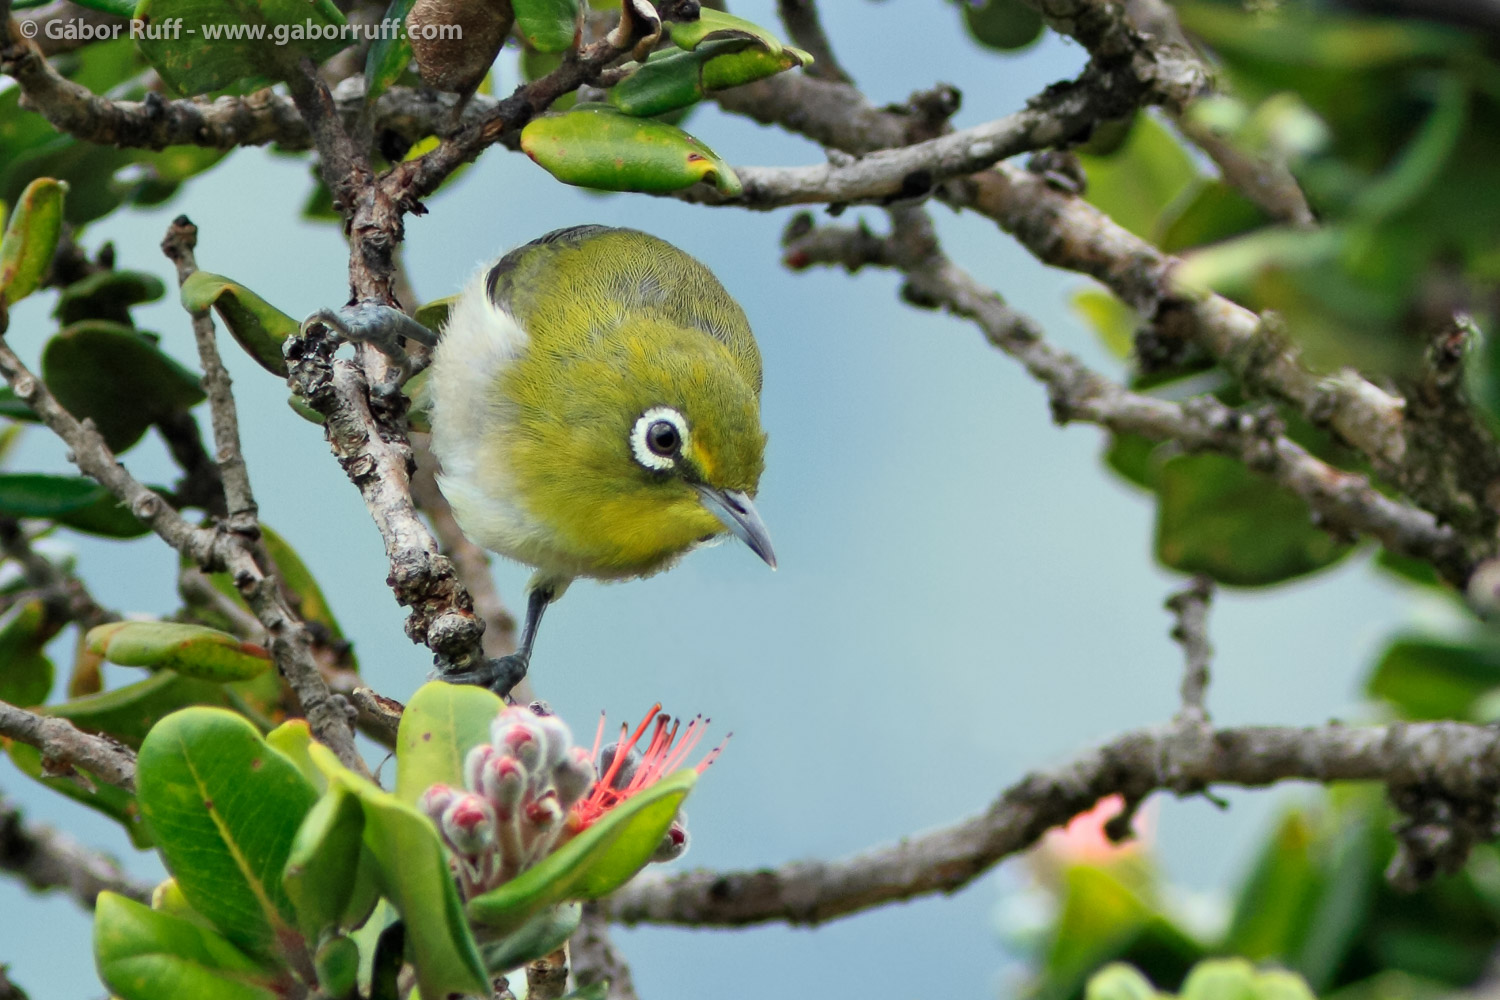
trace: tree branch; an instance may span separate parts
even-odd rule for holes
[[[189,312],[203,374],[202,382],[208,398],[216,448],[216,461],[226,506],[226,528],[253,540],[259,537],[257,518],[258,508],[252,491],[240,441],[237,411],[232,389],[232,382],[217,349],[214,323],[207,309]],[[178,216],[170,226],[162,244],[163,253],[175,264],[180,287],[197,269],[194,252],[198,230],[186,216]]]
[[[33,549],[19,521],[9,517],[0,517],[0,553],[17,563],[27,584],[38,592],[54,620],[75,622],[86,631],[98,625],[117,620],[120,615],[101,606],[78,577],[65,571]]]
[[[822,79],[852,84],[852,78],[838,62],[821,23],[815,0],[778,0],[778,12],[791,40],[814,57],[814,62],[808,70],[809,74]]]
[[[902,294],[914,304],[943,308],[978,324],[991,344],[1020,361],[1032,375],[1048,387],[1054,416],[1059,422],[1083,421],[1157,440],[1174,440],[1190,450],[1208,450],[1230,455],[1296,493],[1319,515],[1323,527],[1349,535],[1369,534],[1393,550],[1430,562],[1451,578],[1463,580],[1470,568],[1451,530],[1438,524],[1431,514],[1388,498],[1361,476],[1328,465],[1285,436],[1274,416],[1234,410],[1208,395],[1177,403],[1132,392],[1087,368],[1074,356],[1050,346],[1030,319],[1014,311],[994,292],[980,285],[941,254],[928,217],[918,208],[893,211],[894,234],[886,240],[872,239],[869,232],[838,227],[809,230],[810,220],[794,221],[785,259],[791,266],[856,262],[855,252],[839,244],[844,239],[870,256],[866,263],[901,269],[909,277]]]
[[[51,774],[62,774],[75,765],[106,782],[134,792],[135,770],[135,754],[128,747],[112,738],[85,733],[65,719],[39,715],[0,701],[0,735],[31,745],[42,751],[44,768]]]
[[[148,904],[152,893],[151,886],[133,880],[123,872],[115,861],[78,843],[64,833],[45,825],[26,823],[19,808],[0,796],[0,870],[17,877],[30,888],[37,891],[63,890],[82,906],[92,910],[97,896],[101,891],[111,891]]]
[[[1204,575],[1195,578],[1190,586],[1168,598],[1165,606],[1173,614],[1175,622],[1171,635],[1183,648],[1185,667],[1181,688],[1182,705],[1178,717],[1179,724],[1189,726],[1206,724],[1209,718],[1205,703],[1212,651],[1207,632],[1207,615],[1213,592],[1212,580]]]
[[[1032,773],[1006,790],[986,812],[949,827],[834,862],[797,862],[774,869],[733,872],[696,871],[669,877],[643,875],[600,904],[611,920],[624,923],[660,923],[699,926],[735,926],[771,922],[812,925],[918,895],[955,892],[1003,859],[1034,844],[1046,832],[1114,793],[1136,802],[1156,791],[1224,785],[1262,787],[1289,780],[1381,782],[1391,789],[1398,809],[1406,792],[1449,804],[1446,831],[1494,838],[1495,797],[1500,785],[1500,731],[1485,726],[1442,722],[1368,727],[1244,727],[1213,730],[1205,741],[1182,741],[1175,725],[1132,731],[1057,768]]]
[[[270,653],[296,694],[315,736],[333,750],[343,763],[362,774],[367,771],[353,744],[353,731],[343,703],[332,696],[311,653],[311,641],[302,622],[287,605],[274,578],[265,576],[242,537],[191,525],[163,499],[136,480],[115,457],[90,421],[80,422],[59,404],[44,385],[0,338],[0,373],[15,392],[68,447],[70,459],[80,470],[110,490],[130,511],[167,543],[208,571],[228,570],[268,634]],[[0,318],[0,336],[5,332]]]
[[[602,982],[608,983],[607,1000],[638,1000],[630,969],[611,941],[607,917],[597,902],[583,903],[583,917],[580,926],[568,943],[576,985],[581,989]]]

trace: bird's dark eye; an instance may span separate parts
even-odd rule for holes
[[[655,474],[675,469],[684,449],[689,448],[689,427],[685,418],[679,411],[666,406],[655,406],[646,410],[634,423],[629,436],[629,445],[636,463]]]
[[[660,456],[667,457],[675,454],[682,443],[678,429],[671,422],[664,420],[659,420],[652,423],[647,430],[646,437],[648,446],[653,453]]]

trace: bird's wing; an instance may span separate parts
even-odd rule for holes
[[[703,264],[669,243],[640,231],[593,225],[582,225],[556,230],[511,251],[494,264],[484,276],[489,299],[518,323],[535,342],[595,336],[619,322],[627,310],[655,310],[671,321],[702,332],[725,345],[746,382],[759,394],[762,381],[761,359],[745,313]],[[616,313],[589,313],[591,303],[615,303]]]

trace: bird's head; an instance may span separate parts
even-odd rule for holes
[[[545,487],[546,501],[576,544],[589,548],[625,573],[654,569],[701,541],[728,533],[738,537],[774,569],[776,562],[769,535],[752,502],[763,468],[766,436],[760,425],[758,389],[746,376],[746,367],[722,342],[655,314],[625,318],[618,325],[611,352],[547,359],[551,376],[514,387],[526,410],[520,425],[536,427],[516,465],[552,479]],[[516,371],[523,380],[529,365]]]

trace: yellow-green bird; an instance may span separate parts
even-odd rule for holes
[[[774,568],[776,561],[767,532],[752,502],[761,476],[766,438],[759,420],[762,361],[744,312],[705,266],[678,248],[644,232],[590,225],[557,230],[506,254],[475,277],[452,307],[436,348],[426,389],[433,451],[441,464],[439,482],[466,536],[488,549],[535,567],[518,653],[447,679],[484,684],[504,693],[526,673],[542,612],[577,577],[614,580],[647,576],[670,566],[693,546],[730,532]]]

